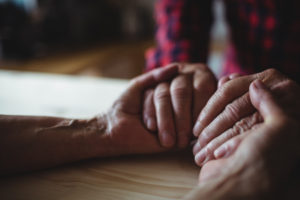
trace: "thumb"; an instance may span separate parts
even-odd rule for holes
[[[256,80],[251,83],[249,90],[250,96],[251,101],[253,105],[260,113],[264,119],[265,122],[272,121],[283,115],[283,112],[275,101],[275,99],[270,90],[259,80]]]
[[[151,87],[156,85],[161,82],[166,81],[174,77],[178,74],[178,65],[170,65],[165,67],[153,70],[137,77],[131,80],[129,87],[127,89],[122,95],[119,99],[123,103],[122,108],[125,108],[126,111],[136,113],[140,111],[142,103],[143,92],[147,89]]]
[[[227,168],[224,166],[227,166],[229,161],[229,160],[225,158],[226,159],[222,159],[212,160],[204,164],[200,171],[199,176],[199,184],[206,181],[209,181],[221,176]]]

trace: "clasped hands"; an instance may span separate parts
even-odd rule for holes
[[[148,72],[132,80],[127,88],[106,113],[87,119],[71,119],[54,117],[30,116],[12,116],[0,115],[1,138],[0,143],[0,175],[39,169],[90,158],[132,154],[141,154],[161,152],[179,148],[185,148],[194,140],[193,152],[195,156],[195,161],[201,168],[199,179],[199,186],[186,198],[193,199],[264,199],[278,196],[278,192],[282,192],[299,195],[299,173],[298,166],[300,158],[300,86],[295,82],[274,69],[266,70],[260,73],[244,76],[234,74],[220,79],[218,83],[211,71],[203,64],[182,64],[178,63]]]
[[[193,124],[196,120],[200,112],[208,100],[215,91],[217,86],[217,82],[213,74],[205,65],[199,64],[190,65],[188,64],[172,64],[163,68],[154,70],[138,77],[132,80],[129,87],[123,94],[114,104],[107,115],[108,123],[112,130],[108,131],[112,138],[112,142],[120,142],[115,145],[118,149],[126,149],[120,152],[121,154],[134,153],[149,153],[165,151],[176,148],[183,148],[189,146],[192,136],[192,132]]]
[[[200,189],[190,195],[190,199],[198,199],[202,194],[203,198],[213,196],[223,198],[225,194],[216,193],[217,190],[226,193],[228,198],[243,196],[256,199],[262,198],[266,193],[270,194],[270,187],[274,193],[274,185],[278,185],[290,175],[299,160],[300,155],[299,144],[299,135],[300,107],[299,102],[300,88],[298,84],[275,70],[271,69],[256,74],[245,76],[232,75],[222,78],[218,83],[210,70],[205,65],[174,64],[145,74],[132,80],[130,86],[116,102],[107,115],[110,136],[119,149],[115,154],[144,153],[162,152],[174,148],[183,148],[189,145],[192,137],[196,137],[196,142],[193,148],[196,163],[203,167],[200,173]],[[224,190],[218,189],[224,186]]]

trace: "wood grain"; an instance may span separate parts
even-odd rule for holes
[[[176,152],[153,155],[128,156],[112,158],[105,158],[75,163],[60,167],[13,177],[2,178],[0,181],[0,198],[10,200],[16,199],[24,200],[41,199],[48,200],[59,199],[72,200],[87,199],[91,200],[102,199],[112,200],[119,199],[131,200],[138,199],[143,199],[147,200],[158,199],[164,200],[171,199],[180,199],[197,184],[197,178],[199,170],[194,164],[191,152],[192,151],[188,150],[183,152]]]

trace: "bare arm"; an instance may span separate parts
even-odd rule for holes
[[[21,171],[33,170],[57,165],[68,162],[77,161],[83,159],[99,156],[107,156],[111,154],[110,149],[111,146],[109,138],[106,133],[106,121],[104,116],[84,120],[68,119],[48,117],[13,116],[6,116],[4,115],[0,117],[0,173],[4,174]]]
[[[49,167],[69,162],[96,157],[130,154],[153,153],[167,150],[159,144],[157,136],[147,131],[141,122],[143,93],[146,89],[163,81],[166,81],[178,74],[178,68],[174,66],[164,68],[155,70],[140,76],[132,80],[129,87],[116,101],[109,111],[103,115],[88,119],[70,119],[47,117],[13,116],[0,116],[0,175],[3,175],[17,172],[33,170]]]

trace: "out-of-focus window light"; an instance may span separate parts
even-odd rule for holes
[[[37,8],[37,0],[0,0],[0,3],[6,3],[8,2],[13,3],[18,6],[24,9],[25,11],[30,12]]]

